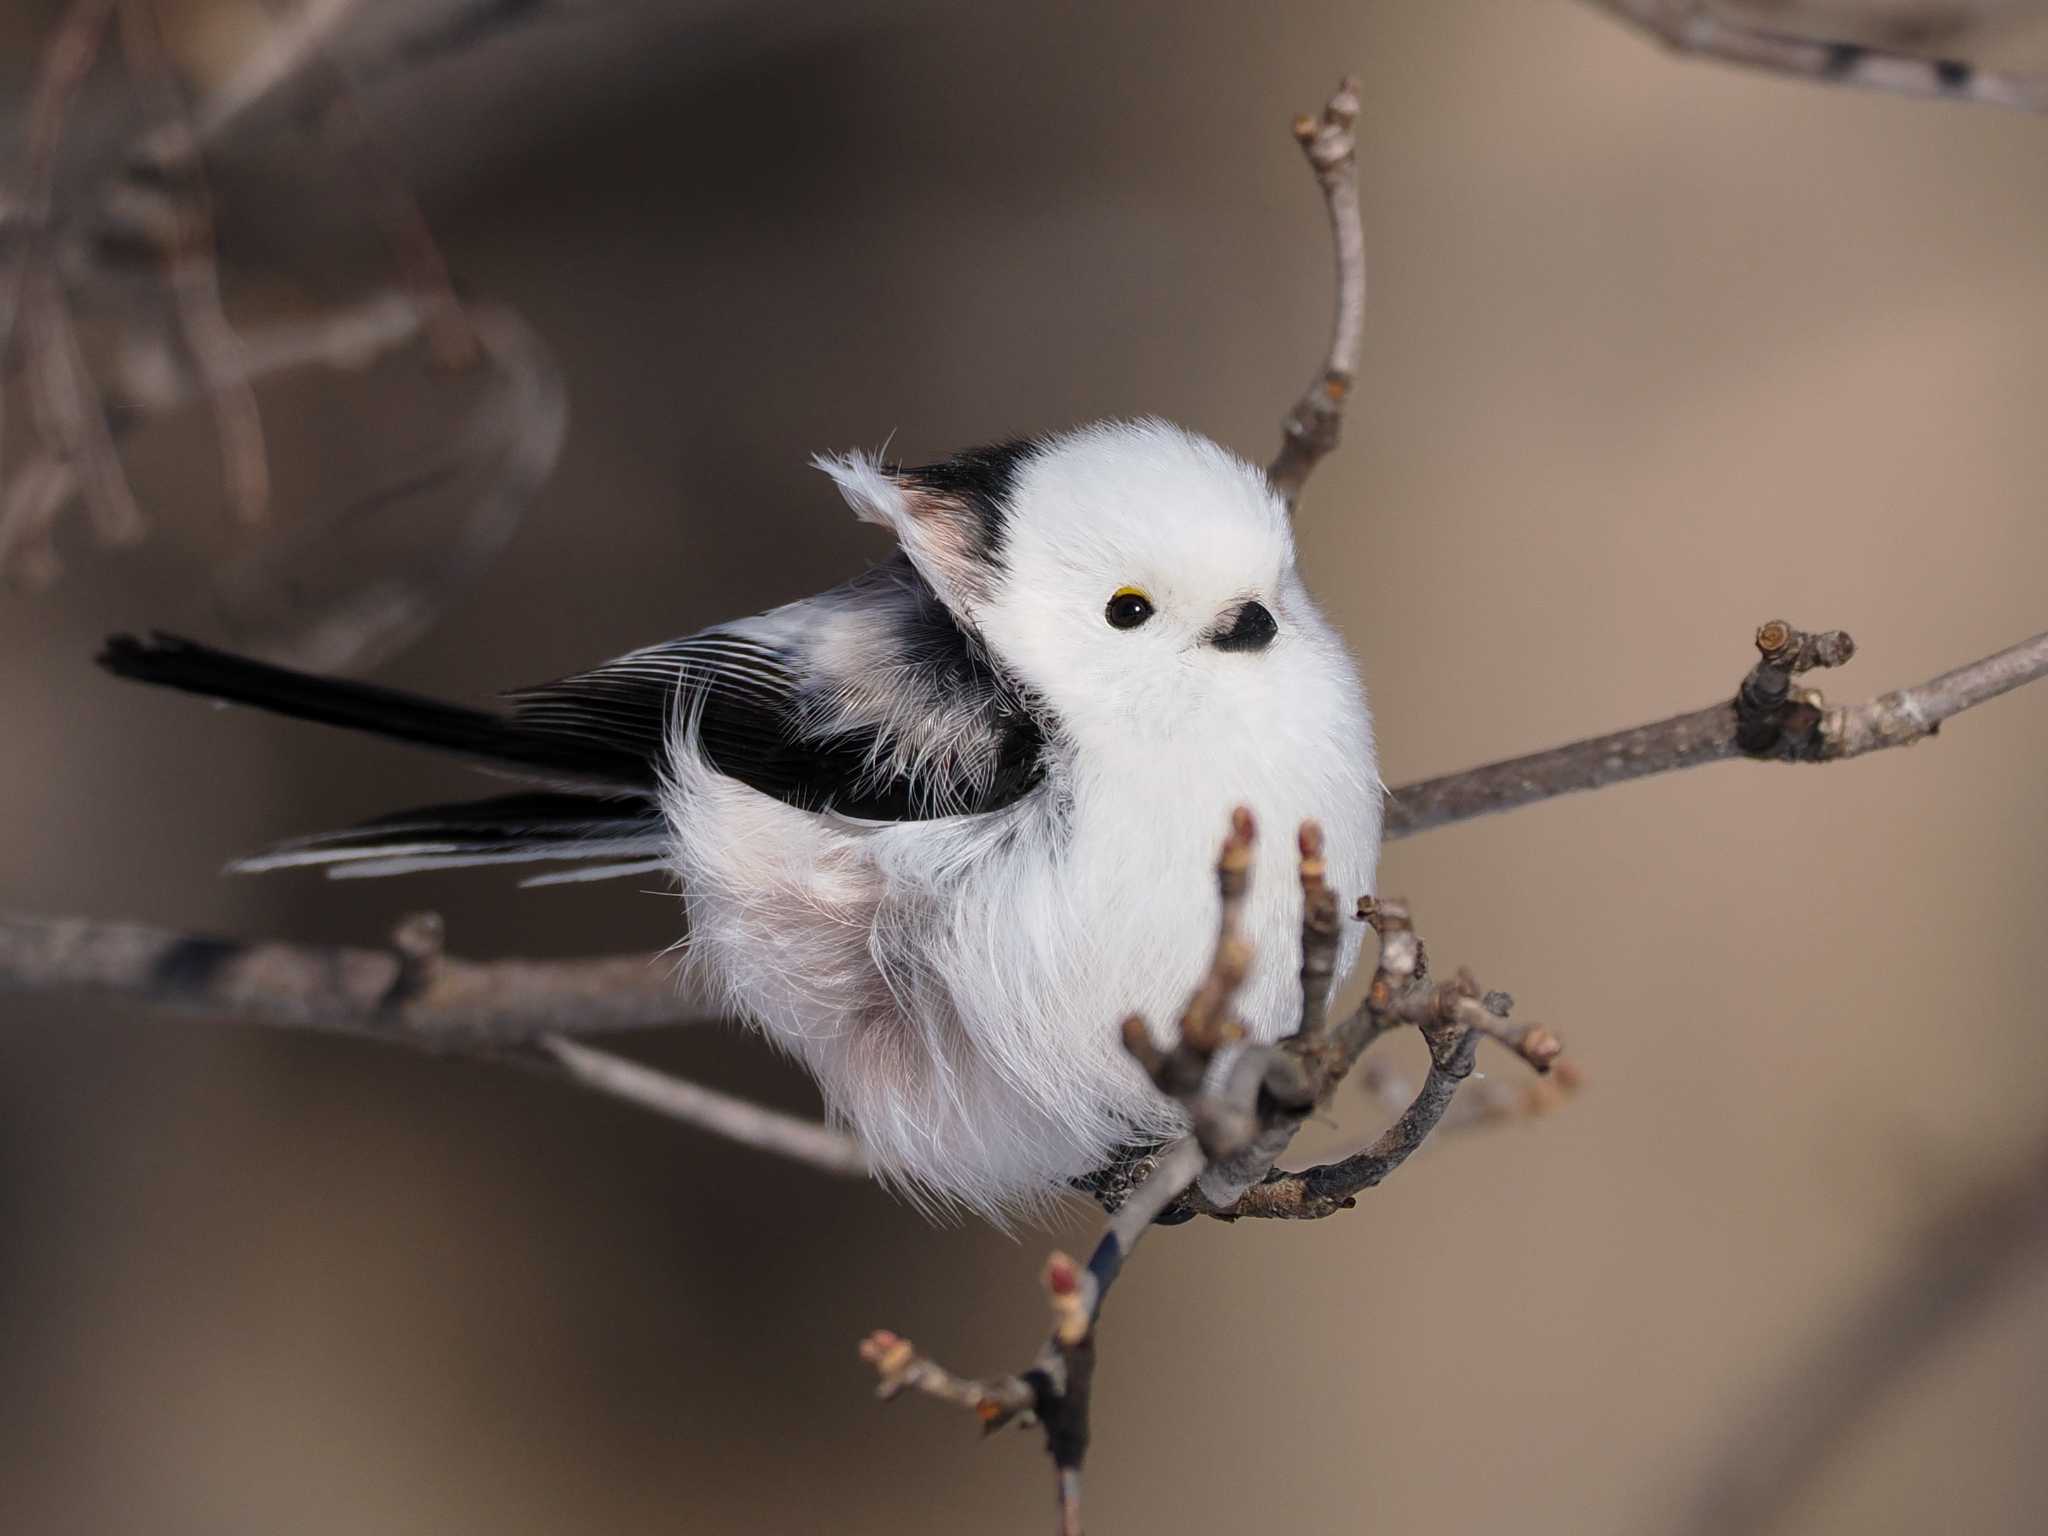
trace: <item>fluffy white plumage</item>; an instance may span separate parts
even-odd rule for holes
[[[1306,817],[1324,824],[1332,885],[1345,903],[1370,890],[1380,841],[1382,796],[1365,693],[1348,653],[1302,585],[1286,510],[1255,469],[1212,443],[1159,421],[1097,425],[1045,442],[1016,468],[1001,505],[999,548],[982,550],[957,500],[925,495],[862,456],[820,461],[861,516],[893,528],[920,574],[1050,723],[1042,782],[996,811],[877,824],[812,813],[753,791],[710,765],[686,722],[674,744],[672,782],[663,800],[689,919],[689,968],[814,1074],[832,1111],[860,1136],[882,1175],[925,1202],[958,1203],[999,1221],[1030,1214],[1131,1142],[1183,1128],[1121,1048],[1117,1022],[1134,1009],[1166,1031],[1207,960],[1218,911],[1212,862],[1233,805],[1249,805],[1265,827],[1247,920],[1257,959],[1241,1001],[1247,1027],[1266,1040],[1290,1030],[1298,1007],[1299,894],[1290,831]],[[802,629],[823,646],[862,644],[866,630],[832,622],[845,590],[752,621],[767,640]],[[1218,649],[1219,624],[1253,600],[1269,608],[1278,630],[1261,650]],[[1141,626],[1119,631],[1104,620],[1109,598],[1136,587],[1157,610]],[[1347,924],[1339,976],[1356,960],[1358,929]]]

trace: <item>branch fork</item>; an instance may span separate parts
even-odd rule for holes
[[[1481,1039],[1494,1039],[1541,1074],[1557,1063],[1563,1045],[1547,1027],[1511,1023],[1512,998],[1483,988],[1468,971],[1437,983],[1403,902],[1362,898],[1357,913],[1379,936],[1379,961],[1363,1002],[1333,1026],[1326,1017],[1338,937],[1335,896],[1326,883],[1321,830],[1311,821],[1297,831],[1304,904],[1300,939],[1302,994],[1295,1032],[1272,1045],[1252,1041],[1234,1007],[1250,965],[1253,949],[1241,929],[1257,828],[1249,810],[1235,811],[1216,863],[1221,915],[1210,963],[1181,1012],[1174,1045],[1161,1049],[1140,1015],[1123,1020],[1123,1043],[1156,1088],[1183,1108],[1191,1132],[1148,1159],[1129,1190],[1121,1190],[1086,1267],[1055,1251],[1043,1273],[1054,1324],[1030,1368],[984,1381],[960,1377],[893,1332],[877,1331],[860,1345],[884,1399],[910,1389],[970,1410],[986,1431],[1012,1424],[1040,1427],[1054,1468],[1060,1532],[1078,1532],[1081,1469],[1087,1453],[1096,1325],[1103,1301],[1128,1255],[1150,1226],[1204,1215],[1229,1222],[1249,1218],[1319,1219],[1346,1208],[1400,1165],[1441,1122],[1459,1086],[1471,1076]],[[1371,1042],[1402,1027],[1416,1027],[1430,1047],[1429,1076],[1395,1124],[1357,1155],[1297,1172],[1274,1170],[1308,1116],[1327,1103]]]

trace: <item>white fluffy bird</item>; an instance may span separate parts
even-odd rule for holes
[[[859,454],[817,460],[860,517],[890,529],[900,550],[852,581],[812,598],[636,652],[589,672],[509,695],[509,712],[476,711],[361,684],[294,673],[166,637],[112,640],[101,661],[117,674],[458,753],[547,789],[413,812],[282,846],[238,868],[321,866],[341,877],[507,862],[564,861],[534,883],[668,870],[687,911],[684,963],[697,981],[803,1063],[884,1178],[930,1206],[963,1205],[1001,1222],[1031,1213],[1132,1147],[1184,1129],[1122,1049],[1117,1022],[1130,1012],[1169,1022],[1206,965],[1218,913],[1212,859],[1232,806],[1247,804],[1268,828],[1323,823],[1330,882],[1344,902],[1370,891],[1380,842],[1382,795],[1366,698],[1353,661],[1300,580],[1287,511],[1256,469],[1207,440],[1158,420],[1106,423],[902,469]],[[1246,923],[1257,956],[1239,1005],[1250,1033],[1271,1040],[1294,1027],[1301,897],[1287,837],[1262,841]],[[1359,935],[1347,924],[1338,980],[1355,961]]]

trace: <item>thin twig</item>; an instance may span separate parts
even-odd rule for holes
[[[595,1091],[639,1105],[665,1117],[690,1124],[741,1145],[803,1163],[823,1171],[848,1176],[864,1176],[871,1170],[865,1155],[855,1140],[815,1121],[784,1113],[705,1087],[559,1035],[549,1035],[538,1046],[571,1081]]]
[[[1329,349],[1321,371],[1284,419],[1282,446],[1266,475],[1292,509],[1314,467],[1338,444],[1343,410],[1359,366],[1366,301],[1366,261],[1358,183],[1355,124],[1360,107],[1360,88],[1356,77],[1345,77],[1319,118],[1298,117],[1293,128],[1323,194],[1331,227],[1336,266],[1336,306]]]
[[[1019,1373],[981,1380],[960,1377],[921,1352],[908,1340],[888,1330],[876,1330],[861,1342],[860,1355],[878,1372],[877,1396],[891,1400],[906,1388],[970,1410],[989,1434],[1009,1424],[1042,1428],[1053,1471],[1059,1536],[1080,1536],[1082,1471],[1089,1447],[1096,1326],[1105,1297],[1134,1246],[1203,1170],[1205,1156],[1192,1136],[1163,1150],[1130,1198],[1110,1216],[1085,1268],[1060,1251],[1050,1255],[1042,1275],[1054,1323],[1033,1365]]]
[[[1297,1173],[1271,1173],[1237,1185],[1223,1198],[1206,1173],[1182,1204],[1188,1211],[1231,1221],[1248,1218],[1320,1219],[1352,1207],[1358,1194],[1378,1184],[1405,1161],[1442,1122],[1460,1086],[1471,1076],[1480,1039],[1499,1039],[1539,1073],[1548,1073],[1563,1051],[1557,1036],[1544,1026],[1511,1024],[1512,998],[1504,992],[1485,992],[1467,970],[1444,982],[1432,981],[1424,948],[1402,902],[1364,898],[1359,912],[1380,937],[1380,956],[1372,982],[1355,1012],[1331,1031],[1328,1045],[1307,1058],[1312,1064],[1312,1103],[1324,1103],[1370,1042],[1401,1026],[1417,1027],[1430,1048],[1431,1066],[1425,1081],[1393,1125],[1359,1153]],[[1268,1129],[1285,1128],[1285,1138],[1275,1137],[1267,1169],[1291,1141],[1304,1117],[1277,1104],[1262,1107]]]
[[[1740,23],[1717,14],[1708,0],[1590,0],[1596,7],[1640,28],[1679,53],[1695,55],[1816,82],[1843,85],[1908,96],[1940,98],[2035,111],[2048,110],[2048,79],[1983,70],[1961,60],[1928,58],[1853,42],[1820,40]]]

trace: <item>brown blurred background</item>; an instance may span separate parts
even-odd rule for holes
[[[573,419],[561,462],[504,554],[380,679],[469,698],[816,589],[880,553],[804,459],[888,436],[905,457],[1113,413],[1166,413],[1263,459],[1323,344],[1331,298],[1323,215],[1286,124],[1356,68],[1372,283],[1366,361],[1343,449],[1309,488],[1303,563],[1366,666],[1392,784],[1705,703],[1733,688],[1761,619],[1852,629],[1862,650],[1829,691],[1854,698],[1920,679],[2041,629],[2047,612],[2048,124],[2013,114],[1848,93],[1673,60],[1582,4],[805,4],[578,7],[363,92],[466,293],[519,309],[560,360]],[[2047,695],[2021,693],[1960,719],[1936,743],[1820,771],[1720,766],[1402,842],[1384,866],[1442,959],[1472,964],[1566,1034],[1588,1086],[1561,1114],[1434,1144],[1354,1213],[1310,1228],[1197,1225],[1158,1234],[1108,1308],[1090,1489],[1092,1529],[1629,1532],[1678,1528],[1715,1448],[1769,1406],[1782,1373],[1896,1263],[1927,1218],[2035,1142],[2048,1098]],[[346,1042],[0,997],[0,1528],[34,1534],[1043,1530],[1050,1498],[1038,1448],[921,1401],[878,1410],[854,1341],[886,1323],[968,1370],[1009,1368],[1034,1346],[1042,1236],[930,1229],[898,1203],[535,1079]],[[218,639],[205,573],[243,535],[224,528],[209,429],[189,413],[137,435],[129,464],[156,531],[119,554],[68,536],[62,582],[0,604],[0,905],[257,935],[377,942],[401,913],[436,907],[463,953],[562,954],[665,944],[674,900],[633,887],[520,892],[490,874],[371,884],[219,877],[230,854],[474,785],[461,770],[365,742],[114,684],[90,665],[104,631],[160,625]],[[1784,1516],[1793,1530],[2033,1531],[2048,1525],[2048,1269],[2035,1268],[1881,1397]],[[230,306],[285,288],[360,292],[382,256],[330,203],[317,156],[264,169],[260,146],[217,170]],[[367,377],[267,395],[281,521],[418,435],[398,363]],[[664,1066],[801,1108],[808,1087],[738,1031],[705,1029],[646,1044]],[[0,11],[10,116],[54,5]]]

